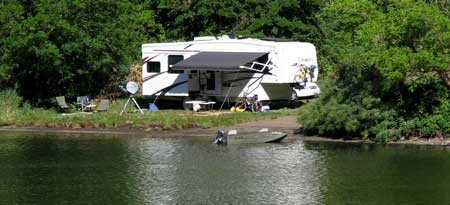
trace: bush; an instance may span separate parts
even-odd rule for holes
[[[450,134],[450,102],[448,101],[444,101],[441,105],[434,109],[434,113],[423,117],[424,118],[416,119],[418,122],[418,126],[417,128],[421,136],[426,137],[448,137]]]
[[[384,141],[387,139],[400,138],[398,127],[400,121],[396,112],[384,105],[380,99],[369,94],[370,86],[355,85],[349,84],[345,85],[343,84],[339,85],[335,80],[330,79],[321,83],[323,92],[318,99],[301,108],[299,113],[298,120],[304,125],[305,134],[310,135],[317,135],[327,136],[335,138],[351,138],[355,137],[362,138],[376,138],[377,140]]]
[[[371,128],[395,113],[392,112],[380,110],[381,100],[365,94],[360,94],[351,96],[345,91],[337,87],[336,83],[332,80],[330,80],[321,85],[323,92],[324,91],[318,99],[301,108],[298,119],[304,126],[305,133],[309,135],[316,134],[335,137],[335,138],[344,137],[366,137],[364,138],[377,135]]]
[[[11,124],[14,120],[19,114],[20,111],[19,106],[21,101],[21,97],[17,95],[17,93],[13,90],[2,90],[4,91],[0,91],[0,125],[4,125]]]
[[[398,140],[402,137],[448,137],[450,133],[450,101],[444,100],[441,104],[435,107],[432,112],[424,114],[420,116],[415,115],[411,116],[405,116],[400,112],[396,110],[394,106],[387,104],[383,104],[382,100],[371,95],[363,89],[371,90],[368,88],[361,88],[358,92],[350,90],[355,89],[352,85],[347,86],[339,85],[333,80],[329,80],[321,85],[323,93],[319,98],[302,107],[299,112],[298,121],[303,124],[306,135],[318,135],[336,138],[345,137],[371,138],[380,141]]]

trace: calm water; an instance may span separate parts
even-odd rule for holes
[[[446,204],[450,203],[450,148],[407,146],[356,145],[294,141],[280,144],[241,145],[224,147],[215,146],[205,139],[187,138],[163,139],[132,137],[79,136],[75,135],[66,136],[0,133],[0,204]]]

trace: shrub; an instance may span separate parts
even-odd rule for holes
[[[0,125],[2,125],[11,124],[15,118],[16,118],[20,111],[19,106],[21,101],[21,97],[19,97],[15,91],[8,89],[10,90],[6,90],[0,91]]]
[[[448,137],[450,134],[450,101],[444,100],[429,113],[414,115],[405,115],[397,110],[394,106],[387,104],[383,104],[381,99],[375,97],[362,89],[357,92],[352,90],[352,86],[345,86],[339,85],[332,80],[322,83],[323,92],[319,98],[304,106],[300,110],[298,117],[298,121],[303,124],[306,135],[315,135],[330,136],[334,138],[347,137],[371,138],[380,141],[398,140],[402,137],[408,137],[412,136],[423,137]]]

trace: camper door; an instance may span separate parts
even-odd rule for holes
[[[217,71],[199,71],[200,74],[199,79],[200,91],[205,94],[209,96],[213,96],[220,95],[222,86],[221,83],[221,72]]]

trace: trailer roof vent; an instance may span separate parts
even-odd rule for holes
[[[214,36],[202,36],[200,37],[194,37],[194,41],[207,41],[216,40],[218,39]]]

